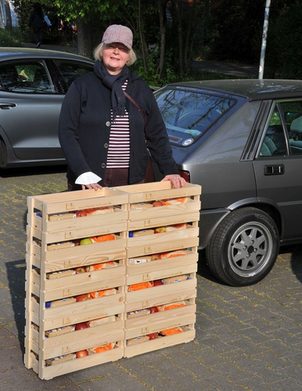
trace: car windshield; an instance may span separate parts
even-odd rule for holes
[[[184,146],[190,145],[198,138],[227,111],[234,105],[235,100],[228,97],[221,96],[202,91],[203,90],[172,88],[167,87],[158,91],[155,95],[168,132],[169,138],[172,143]]]

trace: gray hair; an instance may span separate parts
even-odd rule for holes
[[[103,50],[106,45],[102,42],[95,48],[94,52],[94,56],[95,60],[102,60],[103,54]],[[131,48],[129,52],[129,58],[127,62],[126,61],[126,65],[131,66],[129,65],[133,65],[137,58],[135,53],[133,49]]]

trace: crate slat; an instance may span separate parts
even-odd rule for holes
[[[157,300],[160,301],[168,295],[175,296],[183,294],[187,291],[193,292],[195,288],[196,290],[197,282],[195,275],[194,277],[188,280],[168,285],[163,285],[132,292],[126,292],[126,310],[127,312],[139,309],[152,307]]]
[[[158,312],[143,316],[127,319],[125,320],[126,338],[128,339],[134,336],[139,335],[144,335],[156,331],[168,328],[170,327],[166,322],[171,322],[172,326],[171,327],[175,327],[179,326],[193,323],[194,321],[183,322],[181,319],[187,316],[195,316],[196,310],[196,304],[190,304],[178,308],[165,311]],[[178,321],[183,323],[175,325]]]
[[[125,282],[125,276],[120,274],[120,270],[117,270],[115,274],[117,274],[114,278],[114,272],[111,277],[107,279],[103,279],[104,274],[98,279],[94,279],[89,282],[78,285],[74,285],[72,284],[54,289],[47,289],[45,293],[45,300],[48,301],[56,300],[62,298],[73,297],[79,295],[88,293],[98,291],[124,286]],[[104,269],[105,274],[109,271]]]
[[[124,339],[123,321],[117,321],[117,322],[95,327],[88,328],[83,330],[75,331],[71,333],[56,337],[46,338],[44,342],[45,355],[45,359],[53,358],[59,356],[90,348],[100,346],[115,341],[120,341]]]
[[[162,182],[158,182],[141,184],[124,186],[117,187],[117,189],[127,192],[129,195],[129,203],[149,202],[152,201],[168,199],[183,197],[188,197],[201,194],[201,186],[193,184],[188,184],[184,187],[180,188],[171,188],[170,182],[166,181]]]
[[[132,258],[141,256],[154,254],[176,250],[189,248],[198,246],[199,241],[198,237],[189,237],[185,238],[172,240],[165,242],[166,241],[159,242],[158,240],[155,244],[154,242],[138,245],[130,247],[128,245],[127,250],[128,258]]]
[[[118,252],[125,252],[126,246],[126,239],[118,238],[119,239],[104,242],[100,243],[96,243],[85,245],[76,246],[68,248],[55,249],[47,251],[45,255],[45,263],[52,262],[56,262],[69,259],[88,259],[92,257],[109,255]]]
[[[132,346],[126,346],[124,355],[129,358],[138,355],[168,347],[183,343],[187,343],[193,341],[195,337],[195,330],[188,330],[188,331],[175,335],[156,339],[145,342]]]
[[[189,256],[184,256],[176,257],[171,259],[159,260],[152,261],[145,264],[137,265],[132,265],[127,267],[127,285],[133,284],[138,282],[149,281],[183,274],[197,272],[197,265],[196,258],[198,258],[198,254],[192,254]]]
[[[119,293],[115,295],[74,303],[66,306],[50,308],[45,311],[44,324],[45,322],[45,330],[50,330],[59,327],[67,326],[86,321],[123,313],[125,308],[124,301],[124,293]]]
[[[106,352],[92,355],[78,359],[73,360],[59,364],[45,367],[43,369],[39,375],[41,379],[49,380],[55,377],[66,374],[98,365],[109,362],[113,362],[122,358],[123,357],[124,347],[118,347]]]
[[[148,218],[137,220],[129,220],[128,227],[129,230],[140,230],[148,228],[162,227],[180,224],[193,222],[198,221],[199,217],[199,212],[190,212],[183,214],[169,215],[161,215],[159,210],[156,216]]]
[[[145,220],[152,219],[160,217],[170,217],[180,215],[185,215],[188,213],[192,214],[194,212],[199,212],[201,203],[200,204],[200,200],[191,200],[186,203],[177,205],[171,205],[155,207],[150,208],[134,209],[135,204],[131,207],[132,203],[130,206],[129,213],[129,221],[132,222],[139,220]],[[197,221],[199,218],[197,216]]]
[[[133,237],[128,238],[128,248],[131,248],[135,246],[147,245],[151,243],[154,244],[161,243],[174,240],[180,240],[194,237],[198,237],[199,232],[198,228],[193,227],[193,228],[180,229],[175,231],[159,233],[141,236]]]

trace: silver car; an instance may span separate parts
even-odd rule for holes
[[[57,132],[59,115],[63,98],[71,82],[77,77],[93,69],[93,62],[87,58],[73,54],[54,51],[22,48],[0,48],[0,168],[23,166],[62,164],[65,160],[59,144]]]
[[[301,242],[302,234],[302,81],[278,80],[222,80],[218,81],[190,82],[167,85],[156,92],[156,98],[166,125],[175,158],[184,176],[193,183],[201,184],[203,188],[201,217],[200,222],[200,247],[206,249],[207,261],[212,273],[225,283],[235,286],[249,285],[262,279],[271,269],[279,252],[279,244]]]

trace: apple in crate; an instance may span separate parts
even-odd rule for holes
[[[92,242],[94,241],[90,238],[85,238],[80,240],[80,245],[86,245],[94,243]]]

